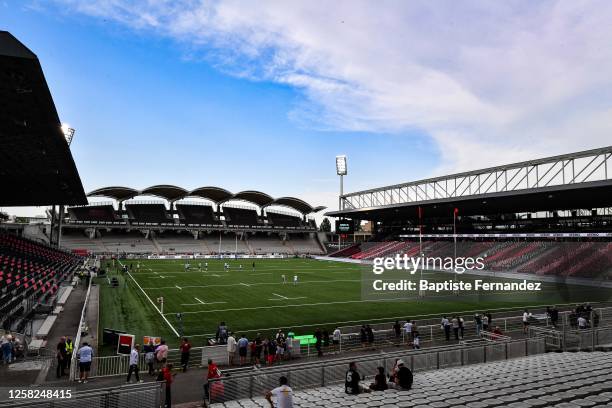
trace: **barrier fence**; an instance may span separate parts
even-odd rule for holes
[[[71,397],[66,399],[38,400],[18,401],[19,400],[7,401],[0,401],[0,406],[10,408],[23,408],[27,407],[44,408],[81,408],[85,407],[116,408],[122,408],[126,407],[135,408],[145,408],[160,407],[163,397],[163,382],[157,382],[153,383],[149,383],[83,391],[72,391]],[[47,389],[54,389],[54,387],[41,387]]]
[[[371,356],[361,356],[355,359],[358,363],[358,371],[366,377],[364,384],[372,380],[379,366],[385,367],[386,372],[391,372],[397,359],[403,359],[406,365],[414,372],[469,365],[522,357],[545,352],[544,338],[531,338],[522,340],[491,342],[483,340],[480,345],[470,345],[432,348],[423,350],[402,351]],[[258,369],[212,380],[210,382],[209,403],[216,403],[246,398],[261,397],[267,391],[277,387],[279,376],[286,376],[293,390],[297,390],[334,385],[343,382],[350,358],[339,359]]]

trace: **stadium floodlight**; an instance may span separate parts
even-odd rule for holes
[[[66,123],[61,124],[61,129],[68,144],[70,146],[71,143],[73,139],[75,131],[75,129],[70,127],[70,125]]]
[[[344,176],[342,175],[347,175],[347,159],[345,155],[339,155],[337,156],[336,157],[336,163],[337,175]]]

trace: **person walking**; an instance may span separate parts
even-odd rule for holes
[[[183,372],[186,372],[189,363],[190,355],[190,350],[192,346],[187,337],[183,337],[180,347],[181,357],[181,364]]]
[[[459,340],[459,320],[457,316],[453,316],[452,320],[451,321],[453,332],[455,340]]]
[[[136,382],[143,382],[139,376],[139,369],[138,365],[140,346],[139,344],[136,344],[131,351],[129,361],[129,368],[126,383],[130,383],[132,373],[135,373]]]
[[[450,341],[450,333],[451,325],[447,317],[445,316],[444,316],[441,321],[441,326],[444,331],[446,341]]]
[[[147,364],[148,370],[148,374],[152,376],[155,375],[155,367],[154,369],[155,361],[155,348],[152,340],[149,340],[149,344],[144,346],[145,358],[145,363]]]
[[[57,379],[65,375],[66,360],[67,356],[66,348],[65,337],[61,337],[59,342],[56,348],[56,354],[57,362],[56,373]]]
[[[70,370],[71,361],[73,352],[74,345],[73,341],[69,338],[67,338],[66,341],[66,352],[67,356],[66,363],[66,367]]]
[[[177,373],[172,374],[172,370],[173,366],[172,363],[168,363],[161,369],[161,376],[165,383],[165,391],[166,389],[165,398],[165,408],[171,408],[171,403],[172,399],[171,394],[172,384]]]

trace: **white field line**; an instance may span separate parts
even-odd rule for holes
[[[249,274],[249,276],[260,276],[269,275],[273,275],[273,273],[269,272],[271,273],[257,273]]]
[[[190,288],[199,288],[222,287],[247,286],[245,287],[268,285],[283,285],[283,282],[265,282],[251,283],[249,284],[242,282],[238,283],[232,284],[223,284],[201,285],[190,285],[182,286],[183,289]],[[350,282],[361,282],[360,279],[353,280],[347,279],[342,280],[331,280],[309,281],[299,281],[300,285],[311,283],[327,283]],[[167,287],[145,287],[144,289],[154,290],[159,289],[159,290],[168,289],[177,289],[173,286],[169,286]]]
[[[272,295],[277,296],[283,299],[288,299],[288,298],[279,294],[273,293],[272,294]]]
[[[173,332],[177,337],[180,337],[179,333],[176,330],[171,324],[166,317],[162,314],[160,310],[157,306],[150,298],[148,295],[138,283],[134,278],[129,271],[127,273],[133,281],[138,287],[145,296],[157,311]]]
[[[180,286],[176,285],[174,286],[180,290],[182,290],[182,288]]]
[[[194,299],[198,301],[198,302],[202,304],[206,304],[206,303],[199,299],[200,298],[194,297]]]
[[[298,297],[284,298],[273,298],[267,299],[270,301],[274,301],[291,300],[305,299],[308,297],[302,296]]]

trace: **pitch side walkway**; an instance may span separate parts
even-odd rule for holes
[[[46,347],[50,351],[55,352],[57,344],[59,343],[61,337],[70,337],[73,341],[77,332],[86,295],[87,287],[80,283],[74,288],[56,321],[48,337]],[[55,362],[48,370],[45,378],[49,381],[56,379]],[[41,371],[41,376],[45,374]]]

